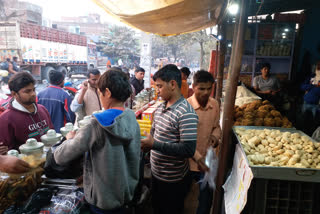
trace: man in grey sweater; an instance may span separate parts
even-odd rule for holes
[[[120,71],[111,69],[101,76],[98,82],[99,96],[105,112],[93,114],[90,124],[78,130],[76,134],[73,131],[66,136],[67,140],[59,147],[55,150],[54,155],[55,160],[59,165],[63,165],[86,153],[84,165],[84,187],[85,197],[93,213],[124,213],[124,206],[132,200],[139,178],[140,137],[140,129],[133,111],[123,108],[124,103],[131,94],[131,86],[125,74]]]

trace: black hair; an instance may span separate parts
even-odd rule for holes
[[[9,62],[11,61],[10,58],[6,58],[6,61]]]
[[[271,64],[269,63],[261,63],[260,66],[260,70],[264,68],[265,67],[267,67],[269,71],[271,68]]]
[[[112,67],[113,70],[122,71],[121,67],[115,66]]]
[[[128,68],[124,67],[123,68],[117,67],[113,66],[115,67],[111,67],[113,68],[123,72],[124,73],[125,73],[129,80],[130,77],[130,74]]]
[[[145,71],[142,67],[138,67],[135,69],[135,73],[140,72],[146,73],[145,72]]]
[[[13,91],[17,93],[23,88],[29,85],[30,84],[35,84],[35,80],[32,76],[32,75],[27,72],[19,72],[15,74],[9,79],[8,85],[11,92],[12,91]]]
[[[111,93],[111,97],[122,102],[124,102],[129,98],[132,93],[132,89],[128,79],[127,75],[118,68],[112,68],[105,72],[104,72],[101,76],[98,81],[98,87],[101,93],[104,95],[107,88],[109,89]]]
[[[101,72],[97,69],[93,68],[94,69],[89,69],[87,73],[87,77],[90,78],[90,74],[95,75],[99,75],[100,73]]]
[[[49,73],[49,80],[50,84],[56,85],[60,85],[63,82],[64,78],[64,74],[62,72],[54,70],[51,70]]]
[[[161,79],[163,81],[168,82],[172,80],[176,81],[178,85],[179,88],[181,88],[181,81],[182,83],[181,77],[181,73],[179,69],[178,69],[176,65],[172,64],[169,64],[160,69],[154,74],[153,79],[155,82],[158,78]]]
[[[179,70],[186,75],[188,78],[190,74],[191,73],[188,67],[183,67]]]
[[[215,80],[214,79],[213,75],[207,71],[203,70],[200,70],[196,72],[193,77],[193,84],[196,85],[199,83],[205,83],[209,82],[213,84]]]

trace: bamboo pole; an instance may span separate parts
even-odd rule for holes
[[[226,21],[223,21],[221,25],[219,26],[218,35],[221,35],[222,39],[220,41],[220,45],[218,61],[217,69],[216,84],[216,90],[215,99],[221,104],[222,91],[223,83],[224,67],[226,48]]]
[[[226,95],[224,99],[224,108],[222,124],[222,141],[219,159],[218,175],[216,181],[216,188],[212,214],[221,214],[221,207],[223,200],[223,190],[222,186],[225,180],[228,163],[230,155],[229,156],[231,146],[230,143],[231,130],[233,123],[233,113],[238,80],[239,78],[241,67],[241,63],[243,52],[245,29],[247,22],[247,15],[246,11],[248,4],[248,0],[241,0],[238,27],[238,29],[234,31],[233,43],[230,65],[231,67],[229,71],[227,84],[226,89]]]

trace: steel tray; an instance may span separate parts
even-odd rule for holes
[[[301,168],[285,167],[263,166],[255,166],[249,165],[255,178],[273,179],[284,180],[298,181],[311,182],[315,182],[320,183],[320,169]],[[245,155],[245,153],[239,138],[235,131],[236,128],[243,128],[247,130],[252,129],[260,129],[279,130],[283,132],[298,133],[303,136],[307,136],[311,141],[316,142],[312,138],[301,131],[293,128],[268,127],[262,126],[233,126],[233,132],[236,137],[239,144]],[[246,156],[247,163],[249,163]]]

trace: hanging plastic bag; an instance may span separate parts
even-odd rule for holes
[[[217,174],[218,164],[218,157],[216,153],[213,149],[212,147],[209,147],[207,151],[206,157],[205,159],[205,163],[208,167],[209,169],[210,170],[205,173],[204,177],[201,182],[201,188],[203,189],[208,184],[211,189],[215,189],[216,185],[215,183],[215,179]]]

